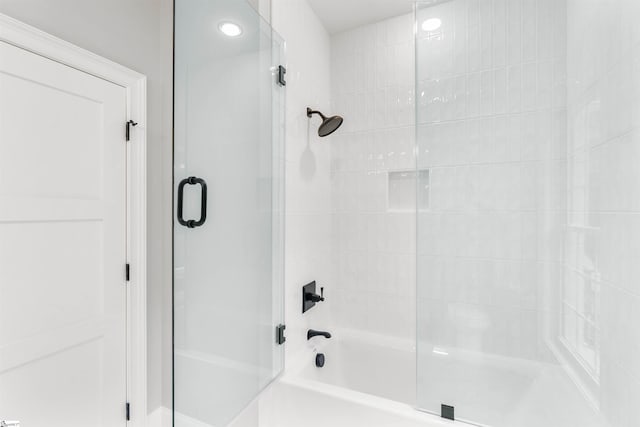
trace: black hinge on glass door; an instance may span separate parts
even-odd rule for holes
[[[286,84],[285,75],[287,71],[285,67],[281,65],[279,65],[278,68],[278,76],[277,80],[279,85],[282,86],[286,86]]]
[[[276,327],[276,342],[278,345],[282,345],[286,342],[286,337],[284,336],[284,332],[286,328],[286,325],[282,324],[281,324]]]
[[[126,410],[125,408],[126,414],[126,420],[129,421],[130,421],[130,404],[128,401],[126,404]]]
[[[194,228],[202,226],[206,222],[207,208],[207,185],[204,179],[195,177],[189,177],[181,181],[178,188],[177,215],[179,224],[189,228]],[[201,207],[200,218],[197,220],[184,220],[183,215],[184,189],[187,184],[192,185],[201,185]]]

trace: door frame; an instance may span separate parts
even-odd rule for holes
[[[134,120],[138,124],[130,131],[130,141],[124,141],[126,123],[122,123],[123,141],[126,145],[127,176],[126,205],[127,261],[131,266],[127,292],[126,312],[127,318],[126,344],[127,350],[127,401],[131,406],[130,419],[127,425],[131,427],[147,427],[147,342],[146,319],[146,288],[147,284],[146,263],[146,193],[147,189],[146,168],[146,98],[146,76],[0,13],[0,41],[5,42],[113,83],[126,89],[127,103],[127,120]],[[125,402],[123,402],[123,415],[125,410]]]

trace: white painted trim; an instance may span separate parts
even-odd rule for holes
[[[131,418],[128,427],[147,427],[147,380],[146,281],[146,104],[146,77],[143,75],[7,16],[0,14],[0,40],[124,87],[127,91],[127,120],[131,119],[139,124],[131,131],[131,139],[127,144],[127,257],[131,267],[130,281],[128,286],[127,307],[127,396],[131,406]],[[123,122],[123,137],[125,127]]]

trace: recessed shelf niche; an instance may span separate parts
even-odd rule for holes
[[[416,196],[419,211],[425,211],[429,209],[430,181],[429,183],[430,174],[428,169],[415,171],[390,171],[388,174],[388,211],[393,212],[411,212],[415,211],[416,203]],[[416,184],[419,191],[416,191]]]

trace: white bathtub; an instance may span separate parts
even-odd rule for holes
[[[275,381],[227,427],[452,427],[452,422],[415,410],[415,353],[412,343],[374,336],[337,331],[330,340],[314,338],[306,352],[293,361],[288,361],[286,373]],[[182,370],[185,380],[192,385],[194,381],[220,381],[224,384],[237,384],[244,381],[242,374],[234,378],[221,377],[213,367],[218,364],[205,359],[201,367],[191,354],[178,354],[176,364],[187,364]],[[189,397],[185,396],[182,405],[188,414],[176,413],[176,425],[195,427],[210,427],[228,425],[223,419],[208,425],[190,415],[199,412],[190,407]],[[218,407],[207,407],[204,419],[214,420],[217,412],[228,413],[228,406],[224,412]],[[315,368],[314,360],[317,350],[326,355],[326,362],[324,368]],[[227,406],[237,402],[232,393],[228,393],[228,399],[224,400]],[[220,387],[221,392],[230,390]]]
[[[308,380],[340,387],[372,395],[415,406],[416,396],[416,363],[414,342],[369,334],[358,333],[351,331],[336,332],[329,341],[319,337],[313,339],[312,344],[316,344],[307,358],[292,369],[293,376]],[[325,357],[325,365],[321,369],[315,366],[315,353],[322,353]]]
[[[450,421],[415,410],[415,351],[411,343],[343,331],[335,333],[331,340],[314,339],[318,346],[289,365],[286,374],[273,384],[257,402],[260,427],[430,427],[452,426]],[[315,352],[324,352],[326,360],[324,368],[315,368]]]
[[[415,410],[410,406],[374,396],[341,389],[324,388],[308,383],[304,384],[286,379],[282,379],[272,385],[258,402],[260,427],[445,427],[452,427],[453,423]],[[249,421],[245,424],[238,423],[232,427],[253,427],[257,423]]]
[[[288,362],[285,374],[268,387],[229,427],[453,427],[451,422],[415,409],[416,391],[415,356],[414,343],[346,331],[337,331],[330,340],[315,338],[305,353],[296,360]],[[421,381],[430,385],[421,392],[421,403],[436,410],[442,399],[464,409],[459,414],[472,414],[468,419],[481,420],[490,425],[553,426],[570,426],[593,427],[607,425],[577,391],[560,365],[522,360],[447,348],[447,353],[433,351],[422,355]],[[207,405],[203,408],[191,407],[203,399],[184,394],[184,401],[175,402],[185,411],[176,415],[177,425],[184,427],[211,427],[227,425],[228,420],[216,418],[218,414],[228,414],[230,408],[243,406],[250,395],[237,395],[244,390],[252,391],[251,384],[255,383],[256,373],[244,365],[200,357],[191,353],[177,352],[175,361],[191,391],[198,382],[234,384],[235,388],[213,388],[220,394],[211,401],[222,402],[222,406]],[[323,368],[314,367],[314,359],[317,352],[324,352],[326,360]],[[498,411],[494,408],[512,408],[511,412]],[[212,420],[214,424],[205,424],[198,419]],[[536,411],[541,405],[546,411]],[[509,420],[497,419],[498,415]]]

